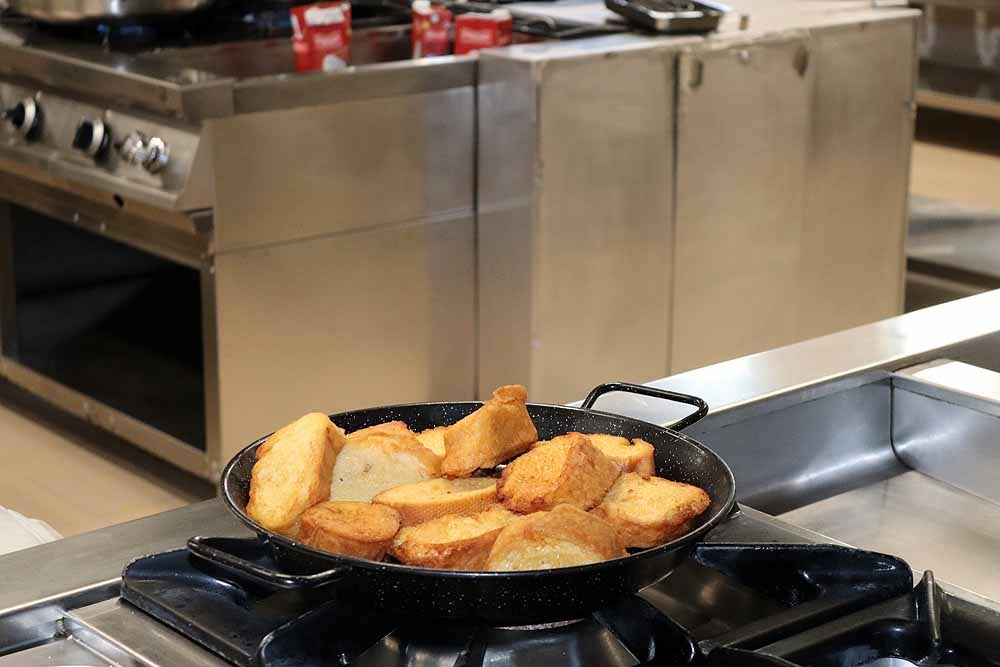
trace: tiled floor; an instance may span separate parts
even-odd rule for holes
[[[214,491],[210,485],[190,477],[159,461],[95,430],[52,412],[7,386],[0,389],[0,504],[30,517],[42,519],[66,536],[141,517],[181,506],[212,496]]]

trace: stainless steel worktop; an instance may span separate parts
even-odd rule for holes
[[[910,195],[910,218],[906,252],[907,262],[906,310],[914,310],[995,289],[1000,288],[1000,212],[965,206],[949,201]]]
[[[107,95],[118,103],[167,114],[192,122],[243,113],[329,104],[348,99],[364,99],[448,89],[474,77],[476,56],[441,57],[419,61],[371,62],[336,72],[301,74],[293,72],[289,39],[264,39],[228,45],[224,48],[156,49],[136,54],[112,52],[97,46],[59,44],[13,26],[0,25],[0,74],[30,80],[88,96]],[[903,6],[872,7],[871,3],[852,0],[829,2],[781,2],[777,0],[738,0],[718,31],[705,36],[663,36],[624,34],[496,51],[510,53],[512,57],[555,58],[598,52],[716,42],[748,41],[778,34],[916,14]],[[552,3],[526,3],[512,6],[515,13],[526,15],[545,15],[572,22],[600,23],[611,16],[599,0],[562,0]],[[275,71],[275,62],[287,64],[286,71]],[[365,35],[363,30],[352,39],[363,44]],[[741,22],[740,16],[752,15],[750,23]]]
[[[1000,599],[1000,583],[996,576],[996,554],[1000,552],[1000,505],[987,501],[911,469],[897,476],[837,495],[780,515],[782,519],[825,535],[835,536],[842,542],[861,548],[904,556],[914,570],[932,569],[938,577],[996,600]]]
[[[957,279],[961,276],[988,289],[1000,285],[1000,212],[989,210],[964,207],[953,202],[919,197],[914,197],[911,206],[911,218],[907,246],[909,270]]]
[[[1000,289],[817,338],[774,350],[739,358],[649,382],[652,386],[702,395],[711,407],[710,419],[725,423],[736,410],[767,398],[778,398],[786,394],[794,401],[796,393],[827,382],[846,379],[872,370],[902,368],[941,356],[956,348],[975,360],[990,359],[995,346],[992,336],[1000,332]],[[620,394],[601,399],[600,408],[661,424],[675,420],[682,410],[639,396]]]

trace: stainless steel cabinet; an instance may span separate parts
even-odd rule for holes
[[[878,24],[855,30],[838,29],[718,51],[693,51],[682,58],[679,79],[674,331],[671,364],[673,373],[899,314],[902,304],[909,157],[913,112],[914,30],[911,22]]]
[[[619,377],[645,379],[668,371],[673,175],[673,73],[676,54],[666,49],[608,53],[597,48],[575,58],[519,62],[484,57],[481,64],[479,147],[479,394],[484,395],[500,383],[527,383],[533,400],[556,402],[572,401],[600,382]]]
[[[892,316],[902,310],[909,149],[913,128],[916,13],[907,9],[811,16],[812,4],[799,15],[784,10],[754,14],[751,32],[720,34],[717,39],[677,38],[654,40],[622,36],[573,45],[531,45],[483,55],[480,60],[479,141],[479,392],[512,380],[530,385],[535,400],[571,401],[597,382],[615,378],[643,381],[660,372],[677,372]]]
[[[803,337],[797,329],[809,319],[800,302],[804,223],[811,97],[815,68],[794,66],[806,48],[800,38],[710,52],[693,51],[682,56],[679,72],[677,168],[676,245],[674,273],[674,321],[671,370],[675,372],[772,347]]]

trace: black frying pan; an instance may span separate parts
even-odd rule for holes
[[[720,457],[700,443],[676,432],[707,415],[708,406],[699,398],[638,385],[614,383],[597,386],[579,408],[528,403],[528,410],[542,440],[569,432],[604,433],[644,439],[654,446],[658,476],[703,487],[712,499],[709,509],[694,521],[689,532],[665,544],[616,559],[583,566],[519,572],[448,571],[346,557],[317,550],[260,527],[245,512],[256,449],[266,438],[262,438],[239,452],[225,468],[221,482],[223,499],[230,510],[266,543],[281,572],[240,557],[232,541],[192,537],[188,547],[197,556],[265,586],[283,589],[302,589],[330,585],[330,592],[350,601],[412,618],[458,618],[483,621],[496,625],[520,625],[580,617],[657,582],[669,575],[703,536],[727,516],[735,504],[735,483],[731,470]],[[347,432],[389,421],[402,420],[414,431],[453,423],[481,406],[477,401],[402,405],[359,410],[331,415],[331,419]],[[591,410],[598,397],[613,390],[631,392],[696,406],[698,411],[667,428],[631,418]]]

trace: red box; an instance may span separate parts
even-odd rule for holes
[[[293,47],[295,54],[297,71],[335,70],[346,67],[350,61],[351,21],[351,7],[348,1],[335,1],[296,6],[290,9],[293,31]]]
[[[508,10],[498,9],[487,13],[470,12],[458,15],[455,20],[455,56],[491,47],[509,45],[512,40],[512,16]]]
[[[419,58],[431,56],[447,55],[450,51],[451,32],[453,17],[451,12],[445,6],[434,4],[429,0],[415,0],[412,4],[412,58]]]

